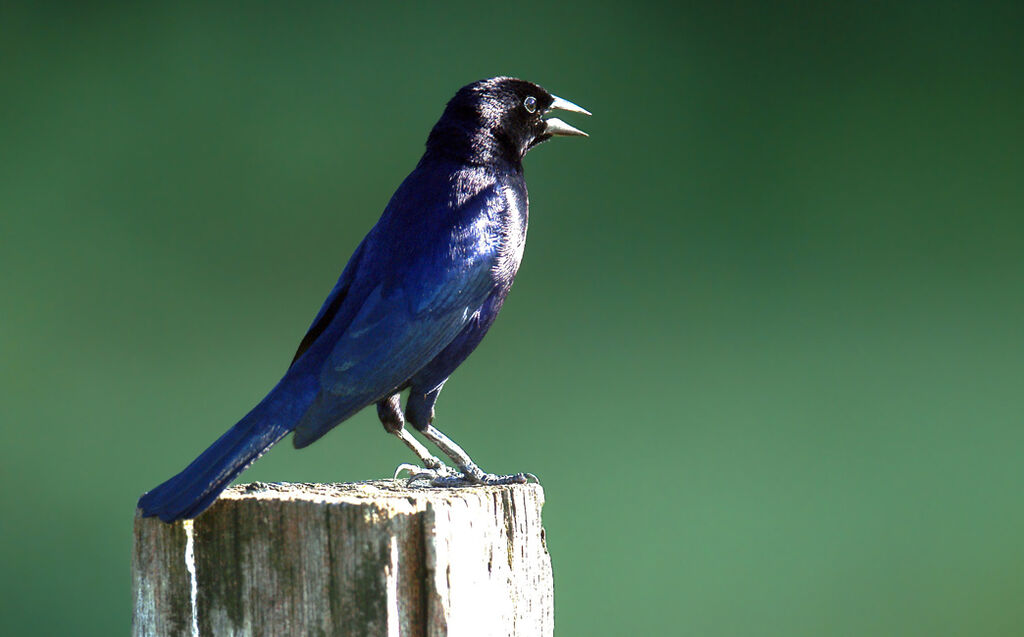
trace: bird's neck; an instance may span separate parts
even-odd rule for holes
[[[479,126],[463,124],[442,119],[432,130],[427,140],[425,153],[421,162],[436,159],[446,159],[469,165],[492,167],[501,170],[511,169],[515,172],[522,172],[522,153],[510,139],[504,139]]]

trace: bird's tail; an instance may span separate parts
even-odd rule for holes
[[[143,495],[137,503],[144,517],[157,516],[165,522],[194,518],[204,511],[239,474],[294,428],[311,401],[311,397],[300,391],[289,391],[286,378],[260,403],[181,472]]]

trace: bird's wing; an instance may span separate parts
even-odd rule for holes
[[[353,282],[364,252],[365,239],[357,248],[313,321],[299,345],[292,361],[292,366],[304,354],[328,326],[337,314],[342,304],[347,297],[349,289]]]
[[[343,299],[332,312],[330,299],[311,332],[310,340],[325,353],[318,371],[322,395],[316,416],[306,418],[296,426],[294,445],[300,447],[311,443],[351,413],[393,392],[436,356],[471,322],[495,287],[493,271],[499,245],[480,240],[486,234],[479,224],[472,230],[463,227],[441,236],[424,237],[414,245],[389,243],[387,249],[379,249],[388,233],[370,235]],[[340,296],[345,286],[340,280],[336,290]]]
[[[488,267],[479,266],[450,277],[424,295],[413,286],[392,289],[386,293],[383,283],[372,289],[350,323],[337,338],[319,371],[322,411],[319,416],[304,419],[295,429],[294,446],[303,447],[316,440],[347,416],[391,393],[439,354],[465,327],[479,310],[492,288]]]
[[[482,263],[455,273],[450,272],[434,286],[425,290],[413,284],[385,291],[385,286],[381,285],[373,289],[348,327],[338,338],[321,372],[321,385],[335,395],[388,392],[392,390],[437,356],[469,323],[494,288],[489,266]]]

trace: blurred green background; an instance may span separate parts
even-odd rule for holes
[[[559,635],[1008,635],[1024,633],[1024,426],[1024,256],[1024,46],[1024,3],[790,3],[580,4],[524,1],[388,7],[345,3],[37,4],[0,11],[0,479],[0,610],[6,634],[114,635],[128,632],[130,526],[137,495],[176,472],[241,416],[275,383],[347,258],[420,154],[427,133],[455,89],[477,78],[506,73],[530,79],[594,111],[593,119],[569,118],[593,136],[544,144],[526,159],[533,213],[525,263],[502,317],[478,351],[455,375],[440,399],[438,422],[491,471],[533,470],[547,489],[545,519],[556,577],[556,624]],[[411,457],[368,410],[300,453],[285,441],[245,474],[243,480],[346,481],[383,477]]]

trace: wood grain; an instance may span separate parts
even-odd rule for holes
[[[196,595],[192,602],[193,578],[186,563],[187,523],[165,524],[156,519],[136,516],[132,567],[134,602],[133,635],[193,635],[193,610],[199,635],[483,636],[547,636],[553,634],[553,588],[551,567],[541,522],[544,492],[537,484],[449,489],[407,488],[404,481],[386,480],[351,484],[249,484],[230,488],[192,524]]]

